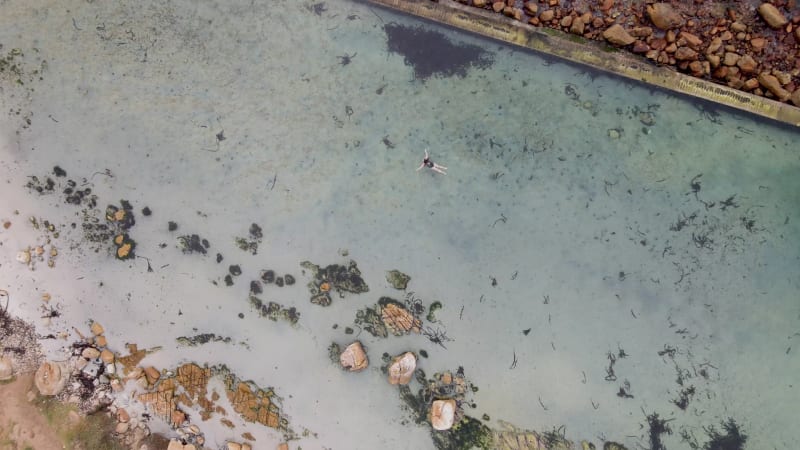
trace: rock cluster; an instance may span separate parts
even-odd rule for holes
[[[473,0],[458,0],[476,7],[501,13],[510,18],[538,26],[556,29],[592,40],[603,40],[615,46],[623,47],[659,65],[670,65],[685,73],[784,102],[790,102],[800,107],[800,54],[795,50],[800,42],[800,10],[792,6],[794,2],[764,2],[754,11],[744,1],[735,1],[725,9],[715,2],[680,2],[676,0],[653,3],[628,0],[603,0],[595,3],[567,2],[560,0],[526,0],[521,9],[514,0],[489,2]]]

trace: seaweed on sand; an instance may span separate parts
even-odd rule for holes
[[[724,433],[721,433],[712,426],[704,428],[710,439],[704,446],[704,450],[743,450],[747,439],[747,435],[741,432],[740,427],[732,417],[726,421],[722,422],[721,426]]]

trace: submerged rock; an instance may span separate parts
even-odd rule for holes
[[[344,298],[344,292],[355,293],[355,294],[368,292],[369,288],[363,279],[355,261],[351,260],[347,266],[335,264],[329,265],[323,268],[308,261],[301,262],[301,266],[309,270],[312,275],[312,279],[308,284],[311,302],[323,306],[327,306],[331,303],[330,291],[334,290],[338,293],[340,298]]]
[[[417,358],[415,354],[411,352],[407,352],[394,358],[388,369],[388,377],[389,383],[394,385],[399,384],[408,384],[413,377],[416,368]]]
[[[435,430],[442,431],[449,430],[453,425],[455,420],[456,404],[455,400],[451,399],[445,400],[435,400],[432,404],[430,412],[430,419],[432,426]]]
[[[365,369],[368,365],[368,358],[360,342],[356,341],[346,347],[344,351],[340,354],[339,360],[342,367],[352,372],[357,372]]]
[[[402,290],[406,289],[407,285],[411,278],[407,275],[397,270],[390,270],[392,271],[387,271],[386,276],[387,281],[396,289]]]
[[[421,321],[415,317],[410,311],[401,304],[384,296],[379,302],[381,309],[381,319],[386,326],[394,335],[399,336],[413,332],[420,333],[421,327]]]

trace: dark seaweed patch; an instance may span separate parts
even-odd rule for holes
[[[395,23],[384,24],[384,30],[387,36],[387,46],[389,51],[403,56],[405,64],[413,67],[415,79],[425,80],[435,75],[443,77],[450,77],[454,76],[465,77],[468,69],[474,67],[485,69],[490,67],[494,61],[493,54],[478,46],[466,44],[458,44],[454,43],[441,33],[426,29],[421,26],[414,27],[406,26]]]
[[[747,435],[741,432],[737,423],[731,417],[727,421],[722,423],[723,435],[712,426],[705,429],[708,435],[710,440],[705,444],[704,449],[709,450],[743,450],[747,439]]]

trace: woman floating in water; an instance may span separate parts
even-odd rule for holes
[[[442,166],[433,162],[429,157],[428,151],[426,147],[425,152],[425,156],[420,166],[416,170],[418,171],[424,167],[427,167],[436,172],[441,174],[446,175],[447,167]]]

